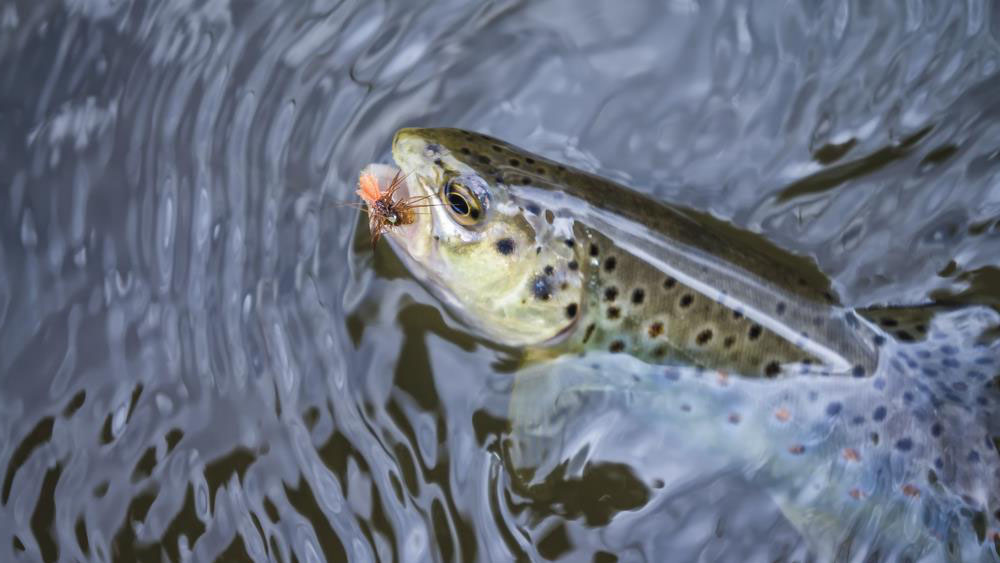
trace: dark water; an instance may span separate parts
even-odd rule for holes
[[[623,465],[599,461],[528,490],[509,471],[506,455],[507,353],[465,331],[405,272],[385,244],[371,252],[358,213],[330,203],[350,200],[360,166],[387,158],[393,130],[406,125],[459,126],[492,134],[671,201],[703,208],[817,259],[849,305],[921,302],[933,297],[1000,305],[1000,13],[989,0],[773,2],[672,0],[624,5],[592,2],[282,2],[65,0],[61,2],[6,1],[0,13],[0,561],[71,560],[396,560],[623,559],[767,560],[805,557],[808,549],[767,497],[735,476],[677,462],[693,478],[684,488],[661,490]]]

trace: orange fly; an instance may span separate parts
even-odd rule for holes
[[[380,188],[378,178],[373,172],[365,171],[359,177],[359,187],[356,192],[366,204],[369,217],[369,224],[373,249],[382,234],[392,228],[413,223],[415,214],[413,210],[418,207],[425,207],[425,205],[417,205],[418,201],[426,199],[426,196],[395,200],[394,195],[404,184],[405,179],[400,172],[396,173],[389,185],[384,191]]]

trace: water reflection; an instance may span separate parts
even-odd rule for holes
[[[1000,304],[994,261],[1000,248],[996,91],[998,14],[987,1],[870,3],[854,0],[814,3],[678,0],[625,7],[567,2],[333,2],[240,4],[217,0],[175,3],[64,1],[0,6],[0,458],[3,470],[0,559],[197,560],[454,560],[577,557],[662,559],[664,552],[733,559],[803,555],[805,548],[763,494],[732,475],[714,475],[672,491],[642,480],[626,466],[596,459],[578,474],[533,475],[539,486],[524,486],[505,453],[510,372],[517,354],[469,336],[405,271],[384,245],[371,253],[355,211],[334,205],[350,198],[359,165],[386,157],[392,131],[403,125],[447,125],[481,130],[673,201],[711,211],[817,259],[848,303],[918,302],[928,297]]]

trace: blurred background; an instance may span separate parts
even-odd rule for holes
[[[551,474],[529,488],[511,472],[506,454],[510,353],[476,337],[447,315],[382,243],[372,253],[363,216],[350,206],[359,169],[370,161],[388,162],[392,133],[402,126],[453,126],[481,131],[675,203],[702,208],[817,260],[847,304],[857,306],[947,299],[1000,305],[1000,10],[989,0],[668,0],[644,2],[512,1],[491,2],[0,0],[0,561],[133,560],[381,561],[559,559],[592,561],[802,559],[809,550],[764,494],[735,475],[687,459],[668,469],[603,461],[601,442],[633,440],[636,451],[663,446],[607,426],[581,453],[580,471]]]

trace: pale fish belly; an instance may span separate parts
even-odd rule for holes
[[[537,476],[587,450],[589,459],[602,458],[630,464],[651,480],[663,478],[658,469],[688,460],[711,460],[711,471],[738,470],[772,497],[821,558],[841,557],[846,544],[852,556],[878,551],[883,559],[996,561],[994,539],[1000,530],[1000,460],[995,439],[1000,435],[999,394],[993,381],[1000,363],[1000,346],[976,344],[977,335],[1000,321],[994,311],[977,308],[940,315],[933,321],[926,341],[906,345],[886,340],[876,374],[868,378],[798,376],[772,380],[736,378],[717,371],[652,365],[626,355],[601,352],[560,359],[519,373],[511,403],[514,465],[539,468]],[[600,439],[602,435],[631,436],[632,440]]]

